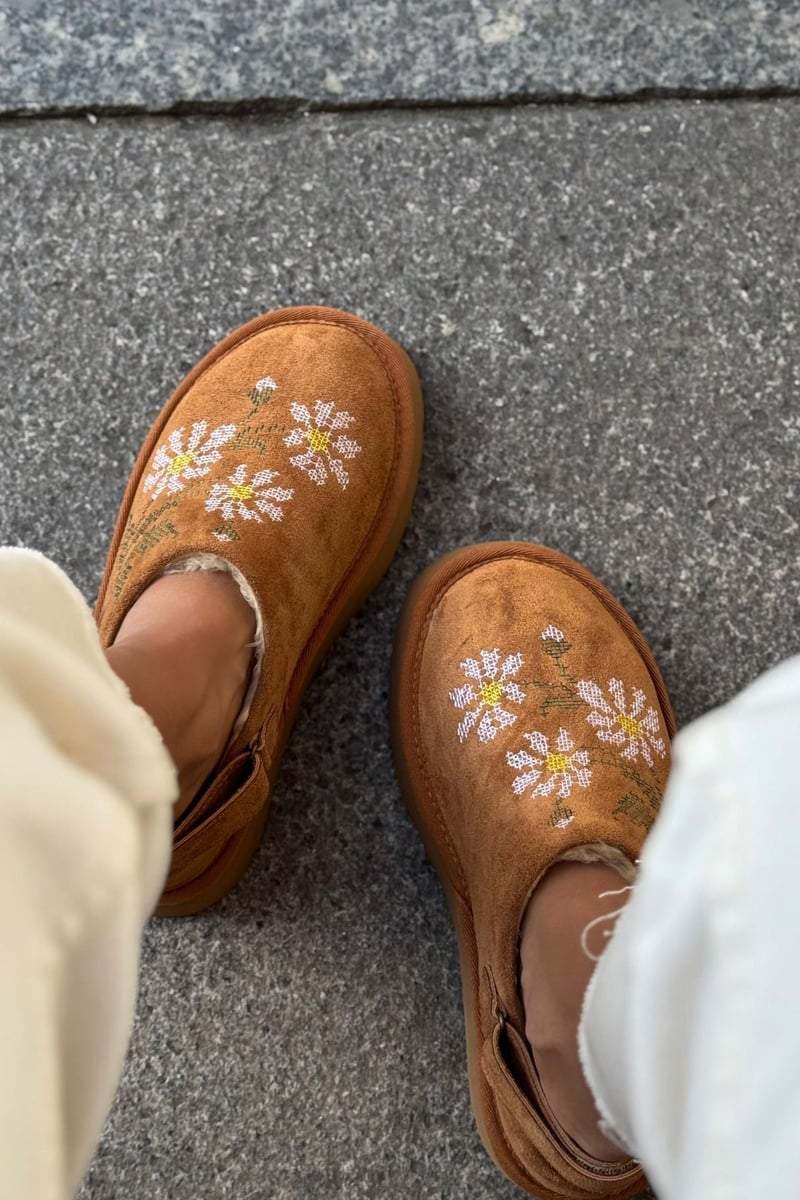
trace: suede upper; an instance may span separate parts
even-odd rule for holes
[[[501,1025],[505,1045],[514,1039],[517,1070],[536,1076],[525,1063],[524,1020],[518,977],[518,944],[521,920],[533,886],[552,863],[584,846],[599,856],[634,863],[661,801],[669,767],[669,742],[675,724],[662,681],[638,631],[601,585],[566,557],[531,546],[506,543],[449,556],[410,602],[394,713],[402,709],[397,751],[407,759],[413,808],[439,866],[476,955],[476,1020],[483,1076],[496,1115],[522,1167],[524,1185],[534,1182],[560,1196],[623,1195],[631,1181],[592,1179],[574,1173],[550,1147],[508,1074],[497,1040]]]

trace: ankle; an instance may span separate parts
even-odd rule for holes
[[[600,1159],[617,1162],[626,1156],[599,1131],[600,1116],[580,1064],[577,1038],[583,999],[596,963],[584,951],[580,940],[586,926],[598,916],[617,911],[625,898],[618,895],[599,899],[600,893],[619,890],[625,885],[616,871],[605,864],[559,863],[548,872],[533,893],[523,920],[520,947],[522,997],[525,1011],[525,1029],[547,1099],[559,1123],[585,1151]],[[590,946],[592,953],[599,954],[606,943],[604,933],[614,927],[611,921],[594,930]]]
[[[110,665],[127,685],[133,700],[148,712],[160,732],[178,770],[180,790],[175,816],[183,812],[223,754],[242,704],[252,666],[252,643],[255,632],[255,616],[231,577],[221,572],[195,572],[161,577],[146,590],[128,612],[107,655]]]

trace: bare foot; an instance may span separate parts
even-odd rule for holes
[[[526,1032],[540,1076],[542,1088],[558,1121],[580,1147],[597,1159],[610,1162],[623,1161],[627,1156],[597,1128],[600,1116],[580,1065],[577,1037],[584,995],[596,963],[582,949],[581,936],[587,925],[599,915],[619,910],[625,902],[625,894],[599,899],[600,892],[618,891],[625,886],[618,872],[604,864],[564,863],[552,866],[533,893],[523,921],[520,950],[522,973],[522,990],[526,1021]],[[592,929],[588,948],[597,956],[607,944],[602,932],[613,930],[613,920]]]
[[[194,571],[163,576],[149,586],[126,614],[114,643],[106,652],[109,663],[129,689],[132,697],[153,719],[178,770],[180,795],[175,807],[176,818],[182,814],[219,761],[242,705],[251,668],[255,617],[230,574],[220,571]]]

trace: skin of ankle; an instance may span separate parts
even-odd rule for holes
[[[112,646],[106,652],[111,667],[127,685],[133,700],[151,715],[178,770],[180,793],[174,816],[180,816],[218,763],[240,711],[252,664],[252,643],[255,633],[255,617],[232,577],[224,572],[198,571],[163,576],[150,585],[127,612]]]
[[[542,1088],[557,1120],[579,1146],[594,1157],[606,1161],[623,1161],[627,1156],[598,1130],[600,1116],[580,1064],[577,1037],[585,992],[596,964],[584,951],[580,940],[587,925],[598,916],[619,911],[625,903],[628,892],[600,899],[601,892],[619,892],[625,883],[614,869],[606,865],[563,862],[551,868],[533,891],[522,923],[520,944],[521,986],[525,1015],[525,1030],[540,1077]],[[607,943],[604,933],[613,931],[614,919],[593,928],[587,943],[592,954],[599,955]]]

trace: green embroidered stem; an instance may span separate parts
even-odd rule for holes
[[[245,422],[234,436],[229,445],[231,450],[237,451],[244,450],[256,450],[262,453],[266,452],[268,448],[268,440],[271,435],[285,433],[287,428],[284,422],[276,421],[254,425],[248,420],[253,414],[248,414]]]
[[[645,801],[634,793],[627,792],[619,800],[616,806],[612,811],[612,817],[624,816],[641,826],[648,829],[653,825],[653,812]]]
[[[126,582],[130,575],[136,560],[141,558],[147,551],[153,548],[167,537],[175,537],[178,533],[176,526],[171,520],[165,520],[143,532],[138,539],[131,547],[125,559],[121,560],[121,565],[114,582],[113,593],[116,599],[120,595]]]
[[[117,569],[112,590],[115,598],[119,597],[133,569],[135,561],[167,537],[177,536],[178,530],[172,519],[164,518],[164,514],[175,508],[179,502],[174,496],[147,513],[137,521],[131,522],[121,539]]]
[[[658,786],[644,778],[638,768],[633,764],[628,762],[616,751],[600,747],[584,747],[590,754],[591,763],[619,768],[625,778],[640,789],[655,810],[659,808],[663,798],[663,792]],[[654,772],[655,767],[648,767],[650,771]]]
[[[276,388],[273,381],[269,381],[268,385],[258,384],[251,388],[248,393],[248,398],[251,403],[251,409],[244,417],[245,422],[249,421],[252,417],[256,416],[263,408],[271,402]]]

